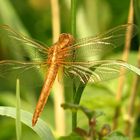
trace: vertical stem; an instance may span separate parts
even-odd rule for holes
[[[55,120],[56,130],[59,135],[64,135],[65,133],[65,115],[64,111],[60,106],[61,103],[64,102],[64,90],[63,83],[59,82],[58,76],[58,74],[54,83],[53,89],[54,93],[54,104],[55,116]],[[60,20],[59,7],[58,0],[51,0],[52,17],[52,22],[53,38],[53,42],[56,42],[58,39],[60,32]]]
[[[127,136],[131,136],[133,131],[132,132],[133,126],[132,128],[134,120],[133,122],[132,119],[133,121],[133,116],[134,110],[135,104],[134,106],[135,101],[138,91],[139,82],[140,80],[139,75],[135,75],[132,85],[131,92],[130,101],[129,102],[127,116],[126,124],[124,125],[126,125],[125,128],[125,133]],[[138,58],[138,66],[140,69],[140,47],[139,45]]]
[[[21,120],[20,115],[21,117],[20,112],[20,86],[19,79],[17,79],[16,86],[16,102],[17,100],[16,105],[16,132],[17,140],[20,140],[21,138]]]
[[[76,4],[77,0],[71,0],[71,33],[75,38],[76,36]],[[76,112],[72,112],[72,129],[74,130],[76,128],[77,122],[77,113]],[[73,82],[73,103],[74,101],[75,91],[75,87]],[[73,53],[74,55],[74,52]]]
[[[128,59],[129,51],[130,49],[131,37],[133,29],[132,28],[134,27],[130,27],[126,33],[125,46],[122,57],[122,60],[127,61]],[[116,101],[119,103],[122,97],[123,88],[124,86],[125,76],[121,76],[120,78],[119,76],[118,87],[116,97]],[[118,125],[118,119],[120,112],[120,106],[117,106],[116,110],[115,111],[114,119],[113,124],[113,129],[116,129]],[[128,23],[133,23],[133,13],[134,15],[133,11],[134,13],[133,6],[133,0],[130,0],[129,14],[128,17]],[[124,73],[125,70],[123,69],[121,69],[120,73]]]
[[[53,39],[53,43],[57,41],[60,33],[60,18],[59,9],[58,0],[51,0],[51,4],[52,18],[52,25]]]
[[[128,108],[127,117],[125,129],[125,134],[131,137],[132,135],[133,130],[132,132],[132,130],[135,122],[132,120],[134,120],[133,118],[134,112],[135,108],[134,110],[135,104],[134,106],[136,98],[138,92],[138,88],[140,83],[140,77],[137,75],[135,75],[132,86],[131,90],[131,94],[129,103]],[[136,0],[134,0],[135,13],[136,17],[136,21],[138,25],[139,26],[140,26],[140,22],[139,13],[138,1]],[[137,62],[139,64],[137,64],[140,69],[140,46],[139,46]],[[139,36],[139,40],[140,42],[140,38]]]
[[[75,91],[73,98],[73,103],[75,104],[79,104],[83,91],[85,87],[86,86],[81,83],[78,88],[77,91]],[[77,124],[77,112],[72,112],[72,129],[74,130],[76,128]]]
[[[76,37],[76,8],[77,0],[71,0],[71,32],[74,37]]]

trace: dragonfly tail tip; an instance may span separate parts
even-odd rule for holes
[[[32,121],[32,127],[34,127],[36,125],[37,121],[38,120],[33,118]]]

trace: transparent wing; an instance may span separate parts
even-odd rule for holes
[[[47,67],[47,65],[45,63],[37,61],[35,62],[23,62],[12,60],[4,60],[0,61],[0,77],[6,78],[10,76],[8,75],[12,73],[12,77],[15,78],[22,76],[20,75],[27,71],[30,70],[35,69],[39,69],[43,67]]]
[[[131,65],[126,63],[126,62],[119,60],[101,60],[92,62],[91,61],[87,62],[76,62],[70,63],[66,65],[65,66],[65,74],[71,76],[69,75],[74,75],[78,77],[83,83],[87,83],[88,81],[95,82],[103,81],[115,78],[119,76],[120,76],[120,71],[122,68],[126,70],[130,70],[134,72],[135,72],[140,75],[140,70],[137,68]]]
[[[45,45],[31,39],[30,39],[27,37],[21,34],[16,32],[11,28],[7,25],[0,25],[0,38],[1,44],[7,46],[7,49],[12,49],[13,53],[14,51],[14,50],[19,52],[23,52],[23,51],[27,53],[31,58],[38,57],[41,55],[45,56],[46,58],[47,56],[47,51],[48,49],[46,45],[45,47]]]
[[[135,25],[131,24],[125,24],[127,25],[122,25],[114,28],[102,34],[100,34],[94,37],[90,37],[81,39],[76,41],[76,42],[73,46],[69,46],[66,51],[70,53],[71,50],[71,54],[74,53],[75,57],[75,61],[94,60],[96,60],[107,54],[109,52],[116,47],[122,45],[124,43],[125,39],[125,37],[126,31],[130,29],[131,28],[133,29],[132,36],[133,38],[137,32],[137,27]]]

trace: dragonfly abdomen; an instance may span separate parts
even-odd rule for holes
[[[51,64],[48,70],[48,72],[43,86],[38,102],[36,106],[36,107],[32,120],[32,125],[33,127],[36,123],[40,115],[43,110],[48,98],[48,97],[50,93],[50,89],[51,91],[52,86],[57,74],[59,66],[58,68],[58,65],[54,64]]]

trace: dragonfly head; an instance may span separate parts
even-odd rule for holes
[[[60,47],[63,48],[64,48],[73,44],[74,42],[74,37],[72,35],[65,33],[61,33],[63,34],[60,34],[58,42]]]

